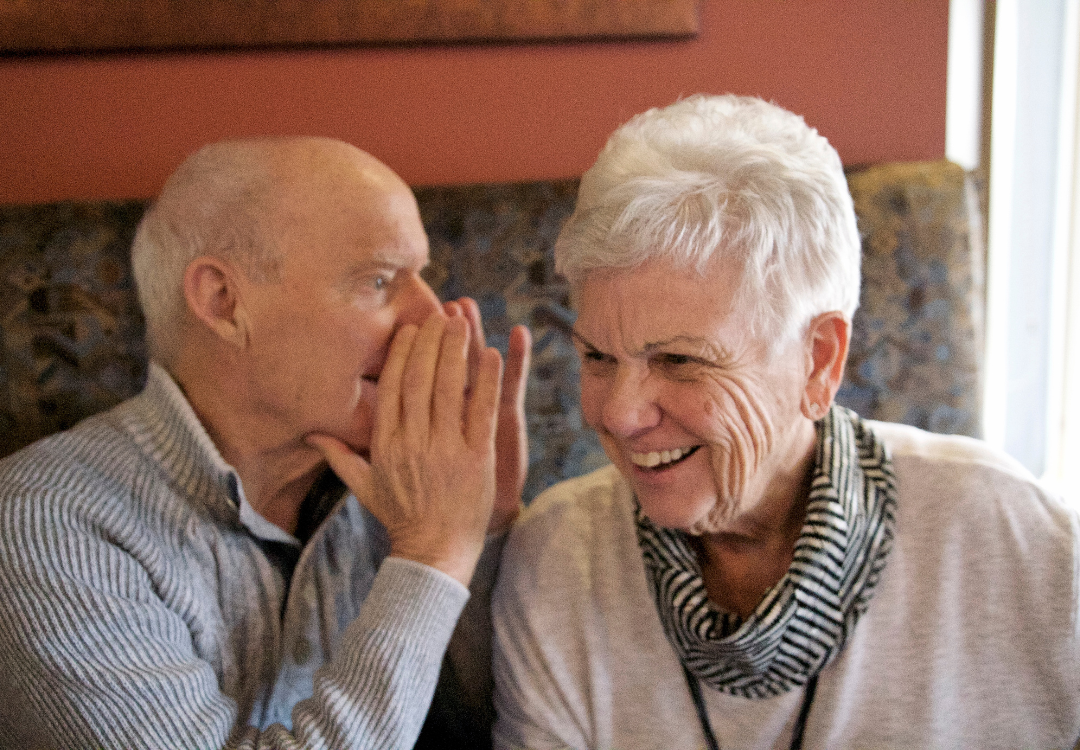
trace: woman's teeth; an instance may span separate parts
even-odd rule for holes
[[[696,447],[689,447],[687,448],[677,448],[672,450],[656,451],[645,453],[641,453],[631,452],[630,456],[633,463],[639,467],[648,468],[655,468],[671,464],[690,454]]]

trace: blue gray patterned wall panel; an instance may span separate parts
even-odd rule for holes
[[[887,164],[849,173],[848,179],[858,217],[863,249],[863,277],[860,307],[853,321],[852,341],[845,381],[837,400],[862,414],[883,420],[912,424],[934,432],[981,436],[981,394],[984,333],[984,256],[981,226],[974,184],[961,168],[947,161]]]
[[[145,378],[146,356],[143,341],[143,323],[134,292],[129,263],[129,249],[135,227],[145,208],[141,202],[114,203],[99,202],[0,207],[0,426],[0,455],[4,455],[45,435],[66,428],[86,416],[102,410],[137,392]]]

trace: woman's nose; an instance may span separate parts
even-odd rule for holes
[[[606,431],[617,437],[632,437],[659,424],[661,417],[661,410],[656,402],[652,387],[646,374],[638,373],[627,368],[621,368],[614,376],[606,395],[602,408],[603,425]]]

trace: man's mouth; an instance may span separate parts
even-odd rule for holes
[[[702,446],[697,445],[681,448],[676,448],[671,450],[655,451],[644,453],[631,452],[630,457],[633,464],[640,468],[659,471],[670,467],[679,463],[697,451]]]

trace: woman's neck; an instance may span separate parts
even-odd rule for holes
[[[767,592],[780,581],[791,566],[795,546],[805,522],[813,464],[812,451],[798,465],[799,481],[772,502],[758,508],[755,517],[740,519],[731,529],[693,537],[693,545],[701,563],[704,581],[710,600],[721,609],[738,614],[745,619],[754,611]]]
[[[786,530],[783,534],[778,533],[767,538],[753,538],[724,533],[707,535],[694,538],[694,545],[701,561],[704,583],[710,599],[720,609],[735,613],[745,619],[755,610],[768,590],[778,583],[790,567],[799,530],[791,533]]]

